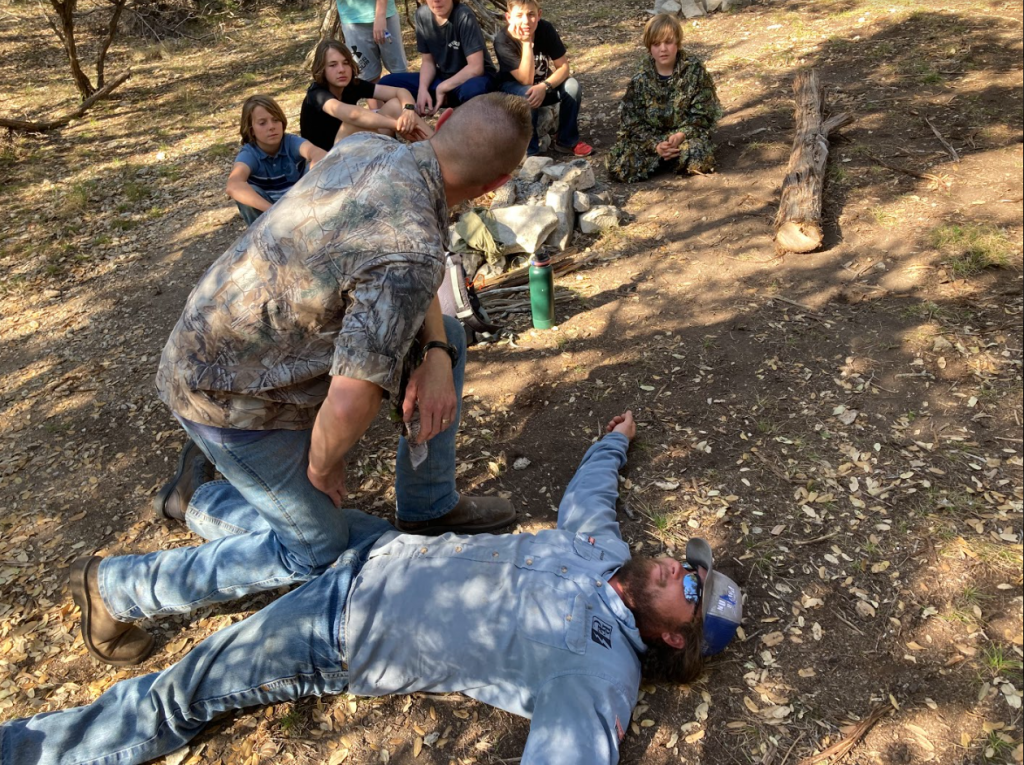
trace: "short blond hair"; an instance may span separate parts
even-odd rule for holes
[[[257,94],[247,98],[243,105],[240,121],[240,134],[242,144],[255,144],[256,140],[252,124],[252,115],[256,107],[262,107],[275,119],[282,123],[282,131],[287,129],[287,118],[282,108],[272,97],[264,94]]]
[[[661,13],[651,18],[645,26],[643,36],[643,45],[649,51],[652,46],[658,43],[666,41],[673,41],[676,45],[681,47],[683,39],[683,30],[682,25],[676,16],[666,13]]]
[[[454,174],[462,185],[486,185],[503,175],[511,173],[523,158],[532,133],[532,111],[527,100],[519,96],[501,93],[490,93],[475,97],[458,107],[447,121],[430,140],[443,167]]]

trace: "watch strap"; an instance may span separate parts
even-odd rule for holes
[[[440,341],[430,341],[423,346],[423,355],[426,356],[427,352],[434,348],[439,348],[444,350],[450,356],[452,367],[454,368],[458,361],[458,354],[455,348],[446,342]]]

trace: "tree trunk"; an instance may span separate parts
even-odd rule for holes
[[[51,26],[57,34],[63,46],[68,57],[73,79],[83,101],[91,96],[96,90],[83,70],[80,63],[75,40],[74,15],[79,0],[50,0],[51,5],[55,11],[60,24],[59,28],[51,19]]]
[[[74,110],[60,117],[51,120],[34,122],[10,119],[0,117],[0,128],[5,128],[11,131],[45,133],[65,126],[72,120],[82,116],[93,104],[109,95],[112,91],[129,78],[131,74],[129,70],[89,96]]]
[[[345,40],[338,11],[336,0],[326,0],[326,9],[322,20],[320,26],[317,44],[326,39],[333,39],[345,44]],[[304,66],[308,69],[311,67],[316,47],[316,45],[308,51],[304,60]]]
[[[100,89],[104,88],[105,64],[105,58],[110,46],[112,43],[117,31],[119,20],[127,0],[112,0],[113,8],[107,29],[107,33],[102,41],[100,49],[97,55],[96,66],[97,78],[96,87]]]
[[[820,225],[824,173],[828,156],[828,136],[833,130],[852,122],[852,116],[846,113],[837,114],[822,122],[823,93],[819,88],[817,74],[813,71],[798,74],[794,83],[796,131],[791,155],[783,185],[779,210],[775,220],[777,252],[810,252],[820,247],[823,237]]]

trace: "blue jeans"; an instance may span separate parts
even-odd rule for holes
[[[121,621],[188,612],[205,605],[233,600],[250,593],[308,581],[325,571],[350,545],[351,524],[363,515],[357,511],[336,508],[328,497],[312,486],[307,477],[310,431],[273,430],[259,433],[212,429],[198,430],[186,421],[182,426],[227,480],[204,483],[194,494],[185,516],[189,527],[209,542],[197,547],[179,548],[141,555],[128,555],[103,559],[98,570],[101,599],[113,616]],[[400,439],[396,468],[397,517],[406,521],[421,521],[440,517],[453,509],[460,499],[455,487],[455,438],[460,416],[466,353],[465,332],[456,318],[444,317],[447,341],[457,349],[459,360],[453,372],[458,407],[455,423],[428,442],[428,459],[417,469],[412,469],[407,441]]]
[[[572,148],[579,142],[578,118],[582,99],[582,88],[574,78],[570,77],[563,83],[546,94],[542,106],[548,106],[559,102],[559,118],[556,142],[563,147]],[[536,131],[539,117],[539,109],[532,109],[532,116],[534,131],[527,151],[530,156],[539,151],[539,138]],[[501,91],[515,95],[525,96],[530,87],[516,82],[505,81],[501,85]]]
[[[471,78],[446,95],[444,107],[456,107],[477,96],[490,92],[494,89],[494,78],[488,74]],[[419,88],[419,73],[413,72],[386,75],[380,80],[378,84],[407,89],[417,99]],[[428,88],[432,98],[436,97],[435,89],[445,78],[437,77]]]
[[[353,540],[359,549],[349,550],[328,572],[284,596],[249,617],[209,637],[165,671],[120,681],[88,706],[45,714],[0,725],[0,763],[6,765],[123,765],[145,762],[183,746],[221,713],[250,706],[274,704],[313,695],[328,695],[343,692],[348,684],[343,616],[350,585],[369,547],[390,525],[384,520],[362,515],[353,525]]]
[[[259,217],[264,212],[253,207],[236,201],[236,205],[243,220],[247,226],[251,226]],[[258,188],[252,188],[265,199],[273,204],[274,200],[270,199],[268,195]]]

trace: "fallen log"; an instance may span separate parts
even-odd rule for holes
[[[820,225],[824,173],[828,156],[828,137],[831,132],[853,121],[852,115],[843,112],[823,121],[822,112],[824,93],[820,90],[816,72],[812,71],[799,73],[794,83],[796,131],[791,155],[783,185],[779,210],[775,220],[775,240],[777,253],[789,252],[808,253],[820,247],[823,237]]]
[[[11,131],[42,133],[49,132],[64,127],[74,119],[79,118],[98,101],[109,96],[112,91],[128,79],[131,75],[131,71],[129,70],[108,83],[88,97],[74,110],[52,120],[33,122],[0,117],[0,128],[5,128]]]

